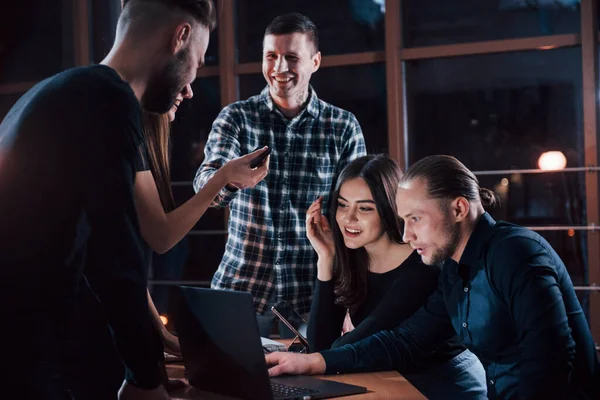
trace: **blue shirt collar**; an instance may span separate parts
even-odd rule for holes
[[[470,236],[464,251],[460,259],[459,264],[464,264],[470,267],[476,267],[480,261],[485,247],[488,240],[494,232],[494,226],[496,225],[496,221],[491,217],[489,213],[485,212],[480,218]]]

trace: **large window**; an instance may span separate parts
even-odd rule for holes
[[[369,153],[387,152],[405,166],[426,155],[439,153],[455,155],[476,173],[482,185],[495,190],[503,200],[501,207],[491,211],[494,217],[527,226],[545,236],[565,262],[590,320],[596,340],[600,340],[600,182],[598,178],[598,16],[600,12],[595,0],[462,0],[330,0],[323,2],[296,0],[220,0],[217,29],[211,35],[205,67],[193,87],[194,98],[183,103],[172,129],[172,179],[177,203],[181,203],[194,194],[190,183],[202,158],[204,145],[212,122],[223,106],[259,93],[266,85],[261,72],[262,40],[266,26],[277,15],[293,11],[307,14],[319,28],[323,63],[310,81],[320,98],[355,113],[363,129]],[[19,96],[35,82],[68,67],[100,61],[111,47],[120,0],[75,2],[64,0],[24,0],[22,9],[0,14],[0,116],[4,115]],[[207,285],[223,254],[226,235],[227,211],[210,209],[187,237],[187,259],[181,278],[194,284]],[[553,172],[541,171],[537,165],[542,152],[559,151],[566,157],[566,169]]]
[[[500,39],[509,39],[574,33],[578,33],[580,29],[579,0],[559,0],[555,1],[539,0],[469,0],[451,1],[429,0],[403,0],[402,23],[405,47],[412,47],[486,41]]]
[[[583,153],[581,51],[575,47],[552,50],[503,53],[410,61],[406,63],[406,82],[410,163],[428,154],[445,153],[454,155],[474,170],[513,169],[536,169],[539,156],[545,151],[554,150],[562,151],[567,158],[567,167],[579,167],[584,165]]]
[[[539,156],[548,151],[560,151],[567,158],[567,167],[584,167],[584,153],[581,50],[578,46],[551,50],[537,50],[414,60],[406,62],[406,92],[409,164],[425,156],[433,154],[452,154],[475,172],[483,186],[494,190],[502,199],[501,207],[489,211],[495,218],[530,227],[544,236],[563,259],[575,283],[579,285],[588,285],[587,238],[583,229],[586,225],[585,172],[553,172],[541,173],[538,169]]]
[[[321,52],[325,55],[339,54],[383,50],[384,46],[384,31],[383,27],[385,7],[383,0],[329,0],[320,2],[301,0],[261,0],[259,4],[253,0],[237,0],[236,15],[237,19],[235,28],[237,33],[237,41],[236,46],[239,62],[261,61],[262,52],[262,40],[267,26],[278,15],[293,12],[297,12],[307,15],[317,26],[319,30]]]

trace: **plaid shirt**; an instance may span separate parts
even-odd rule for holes
[[[231,159],[251,152],[258,147],[267,145],[272,149],[269,175],[255,187],[232,191],[225,187],[213,201],[212,207],[230,206],[229,233],[224,256],[211,284],[213,288],[252,292],[257,312],[264,313],[274,290],[274,300],[285,300],[299,313],[306,314],[310,309],[316,272],[316,254],[306,236],[305,217],[307,208],[319,196],[327,197],[341,169],[352,160],[366,154],[364,139],[358,122],[353,114],[318,99],[314,90],[310,87],[310,97],[306,108],[293,119],[286,119],[274,105],[267,87],[258,95],[225,107],[214,122],[205,149],[205,159],[195,176],[194,187],[196,192],[211,178],[218,168]]]

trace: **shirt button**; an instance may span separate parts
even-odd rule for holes
[[[469,325],[465,322],[463,322],[462,325],[463,328],[465,328]]]
[[[469,288],[468,287],[464,287],[463,291],[464,289],[464,292],[468,292],[469,290]]]
[[[493,380],[489,380],[489,384],[492,385],[494,385],[495,381]]]

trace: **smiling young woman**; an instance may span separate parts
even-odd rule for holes
[[[317,278],[307,333],[311,351],[318,351],[356,342],[381,330],[393,328],[416,312],[434,291],[441,271],[440,264],[425,265],[416,251],[402,241],[402,226],[396,210],[396,193],[401,172],[396,163],[386,155],[369,155],[357,159],[344,167],[330,196],[329,217],[322,215],[322,198],[317,199],[307,210],[307,236],[318,255]],[[460,344],[456,336],[438,345],[436,351],[414,360],[410,368],[401,372],[409,381],[429,398],[485,398],[486,391],[485,376],[482,365],[477,358]]]

